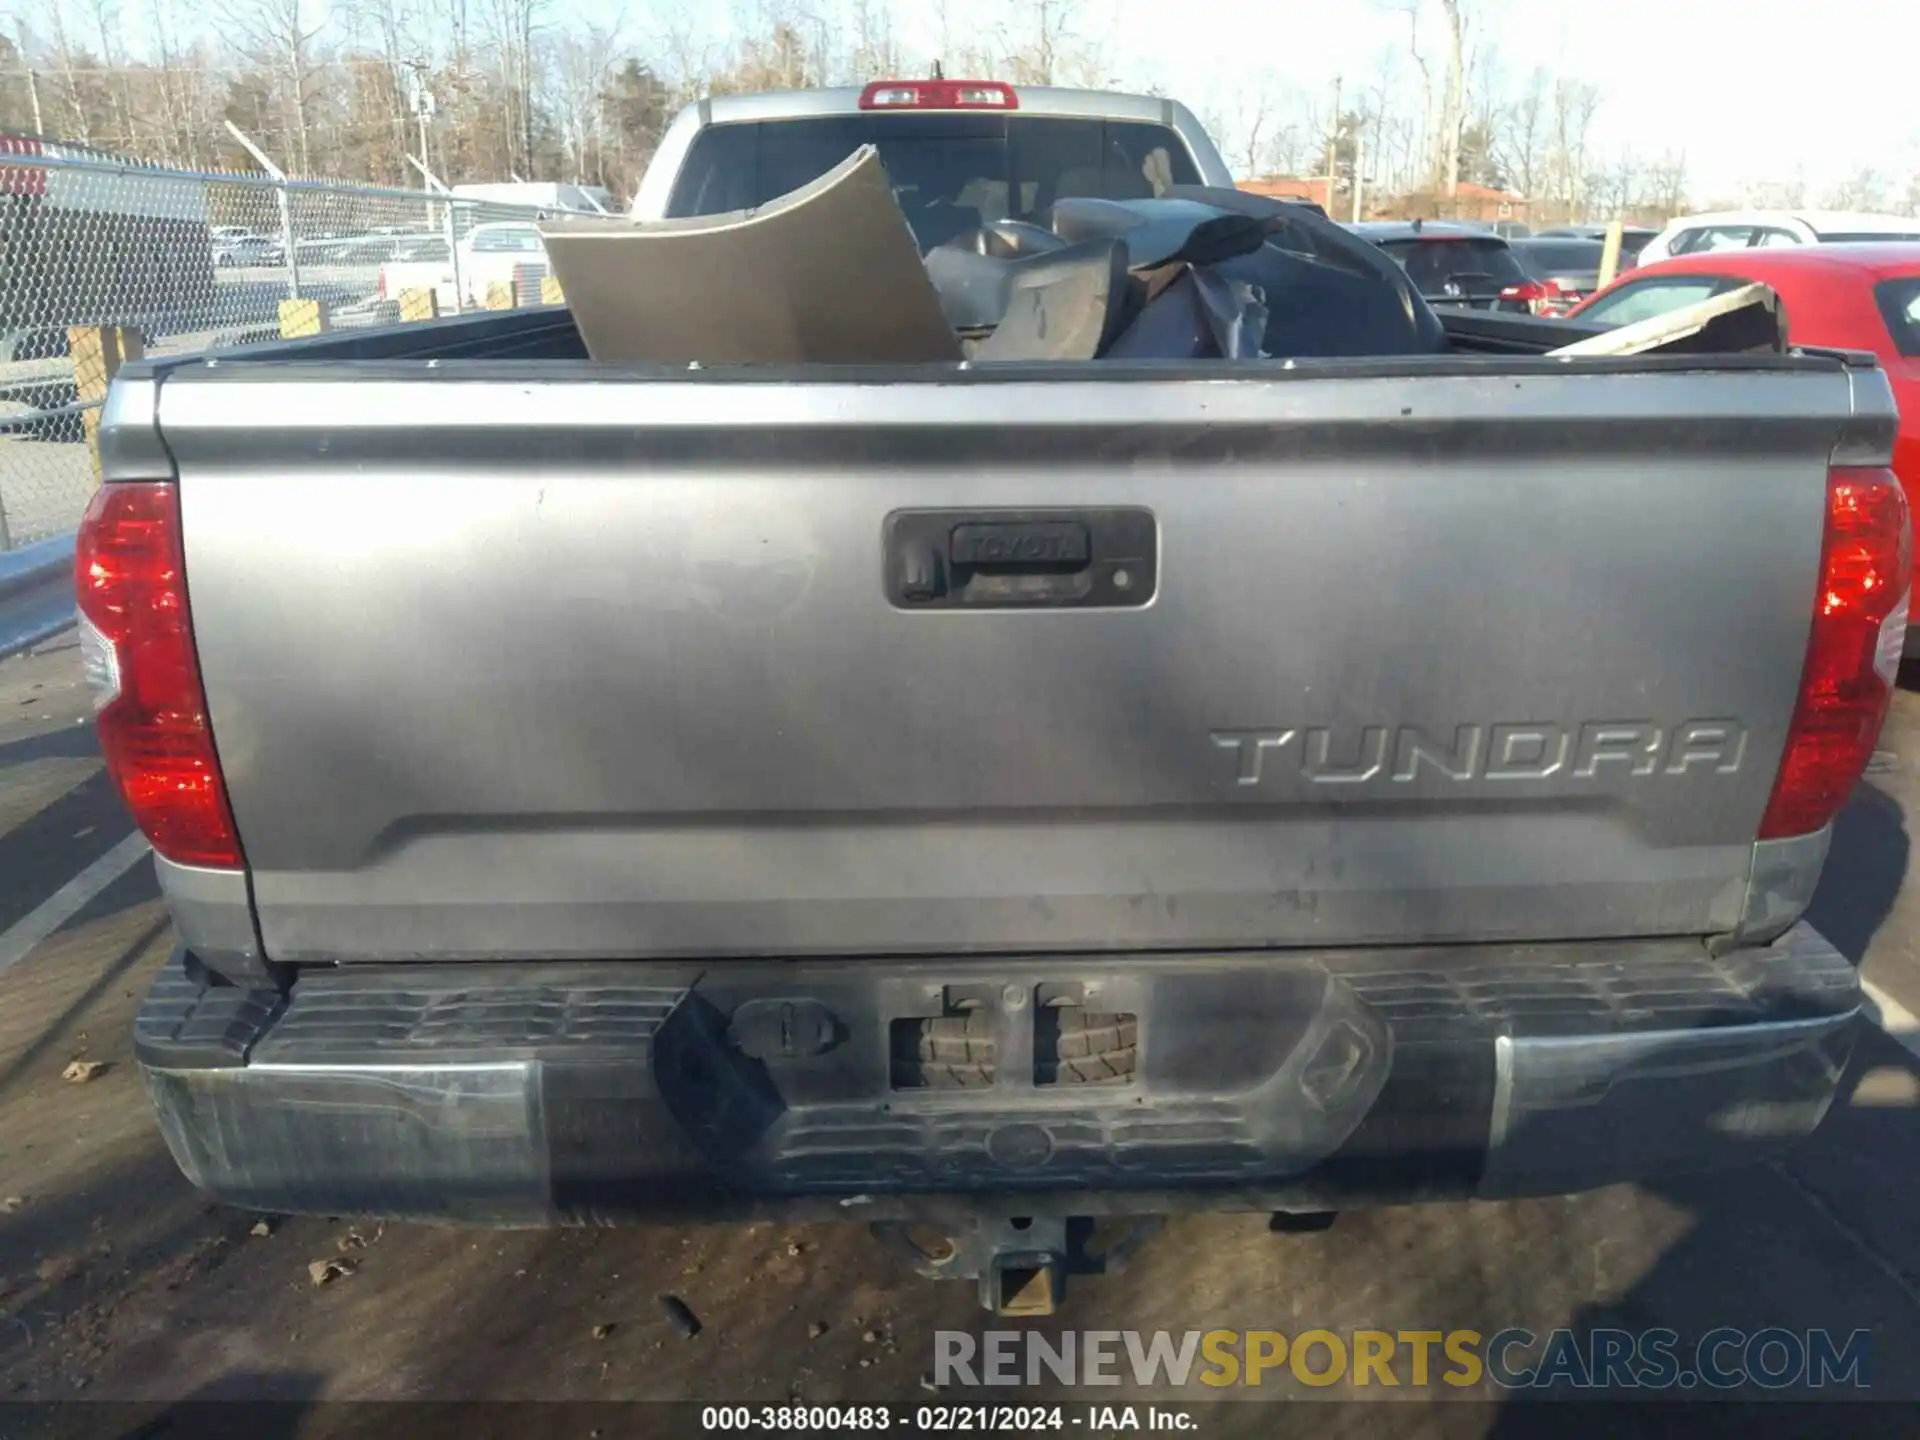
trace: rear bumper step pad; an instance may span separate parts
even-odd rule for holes
[[[307,970],[287,996],[219,984],[190,955],[175,953],[136,1020],[136,1048],[170,1148],[189,1179],[220,1198],[251,1207],[520,1225],[733,1216],[939,1218],[990,1209],[1035,1214],[1100,1214],[1189,1209],[1327,1209],[1453,1196],[1549,1193],[1760,1158],[1814,1128],[1826,1111],[1848,1054],[1860,995],[1852,966],[1804,924],[1771,945],[1715,958],[1690,941],[1178,956],[790,962],[410,965]],[[959,1088],[902,1079],[902,1026],[977,1038]],[[1125,1044],[1113,1066],[1059,1063],[1099,1043]]]

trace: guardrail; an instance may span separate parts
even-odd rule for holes
[[[0,660],[8,657],[56,634],[74,623],[73,537],[69,534],[53,537],[0,555]]]
[[[544,253],[528,231],[542,211],[429,193],[235,172],[170,170],[68,151],[55,143],[6,136],[0,153],[0,423],[0,554],[71,531],[94,488],[97,471],[89,444],[112,368],[88,337],[118,346],[115,354],[179,355],[331,330],[524,302],[514,272],[528,264],[545,269]]]

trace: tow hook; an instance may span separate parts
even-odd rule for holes
[[[1135,1249],[1163,1225],[1164,1216],[1137,1216],[1097,1223],[1092,1216],[983,1216],[964,1221],[957,1229],[934,1223],[876,1222],[870,1227],[875,1235],[901,1253],[918,1273],[935,1279],[976,1280],[982,1308],[997,1316],[1032,1318],[1052,1315],[1062,1301],[1068,1276],[1118,1273]]]

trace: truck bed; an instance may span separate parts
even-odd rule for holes
[[[1518,354],[1282,365],[931,367],[925,372],[648,370],[586,363],[564,312],[536,312],[322,340],[203,363],[152,363],[124,374],[106,421],[111,478],[178,478],[193,615],[210,716],[248,865],[250,893],[160,862],[187,940],[293,962],[1096,952],[1730,935],[1767,913],[1777,934],[1825,839],[1755,845],[1805,654],[1829,463],[1885,444],[1893,414],[1883,378],[1833,355],[1559,361]],[[915,605],[896,586],[898,525],[1092,526],[1096,561],[1118,514],[1132,515],[1134,593],[1096,603],[1040,603],[1045,566],[948,605]]]

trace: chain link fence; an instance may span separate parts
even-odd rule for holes
[[[547,270],[536,226],[543,210],[446,196],[236,173],[182,173],[27,137],[0,135],[0,552],[73,529],[97,481],[88,438],[117,359],[249,345],[312,329],[386,325],[407,319],[538,300],[527,287]]]

